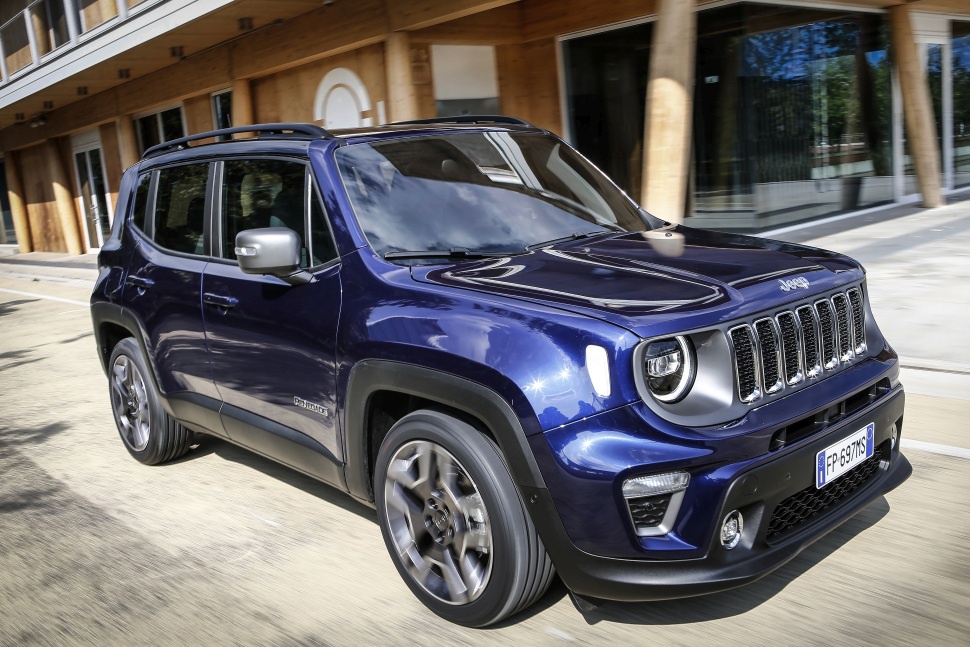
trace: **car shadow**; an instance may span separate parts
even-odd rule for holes
[[[591,610],[576,609],[590,626],[604,622],[646,625],[672,625],[697,623],[727,618],[748,612],[773,598],[795,580],[831,555],[853,538],[873,526],[889,513],[890,507],[885,497],[881,497],[840,526],[810,546],[788,563],[758,581],[727,591],[696,597],[662,601],[636,603],[605,601]],[[375,511],[342,491],[276,462],[215,436],[198,434],[196,447],[175,463],[214,454],[222,459],[244,465],[369,521],[377,523]],[[529,608],[502,622],[486,627],[486,631],[512,626],[544,612],[569,595],[569,591],[557,576],[547,593]]]
[[[376,513],[373,509],[359,502],[348,494],[336,488],[277,462],[215,436],[201,434],[197,434],[196,446],[184,456],[173,463],[190,460],[213,454],[222,459],[244,465],[331,504],[377,524]]]
[[[810,546],[789,562],[760,580],[731,590],[691,598],[641,603],[606,602],[590,611],[578,610],[589,625],[601,622],[648,625],[673,625],[698,623],[727,618],[747,613],[773,598],[792,582],[823,561],[849,541],[877,523],[888,514],[890,507],[885,497],[881,497],[840,526]]]

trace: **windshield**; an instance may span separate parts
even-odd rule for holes
[[[563,143],[547,135],[500,132],[483,132],[407,138],[341,147],[336,154],[340,175],[367,240],[379,254],[428,251],[447,252],[520,253],[531,247],[612,232],[641,231],[651,228],[635,204],[584,159]]]

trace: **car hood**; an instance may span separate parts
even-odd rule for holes
[[[864,277],[861,266],[847,257],[820,249],[772,240],[679,227],[672,227],[646,232],[618,234],[546,247],[520,255],[444,266],[413,266],[411,275],[420,282],[474,290],[541,303],[609,321],[645,337],[717,323],[811,296]]]

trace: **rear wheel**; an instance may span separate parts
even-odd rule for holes
[[[379,520],[386,545],[397,569],[411,590],[426,606],[445,619],[468,626],[483,626],[499,621],[531,605],[545,593],[555,572],[513,484],[497,445],[473,427],[449,415],[431,410],[421,410],[404,417],[393,427],[382,444],[377,460],[375,486]]]
[[[190,447],[191,433],[164,411],[140,349],[132,338],[125,338],[116,345],[111,355],[109,378],[112,408],[117,428],[126,448],[134,458],[145,464],[152,465],[171,460],[184,454]]]

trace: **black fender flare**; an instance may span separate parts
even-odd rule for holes
[[[98,352],[103,371],[110,379],[108,363],[111,353],[103,336],[102,324],[109,323],[125,330],[138,345],[149,367],[149,375],[162,406],[168,414],[194,430],[225,437],[227,436],[220,419],[221,402],[200,394],[188,393],[166,394],[161,390],[153,354],[149,352],[145,341],[146,333],[139,319],[128,309],[117,303],[102,301],[91,303],[91,314]]]
[[[107,374],[108,370],[107,363],[112,351],[105,346],[107,342],[103,337],[102,324],[107,323],[113,324],[128,331],[138,344],[147,359],[152,371],[152,378],[157,389],[156,368],[144,341],[144,330],[137,318],[128,310],[119,304],[105,301],[91,303],[91,315],[99,356],[103,371]]]
[[[482,422],[492,433],[504,456],[513,481],[519,489],[526,488],[545,489],[545,484],[521,423],[509,403],[496,392],[483,385],[452,374],[422,366],[393,361],[372,359],[359,361],[353,368],[349,377],[344,404],[344,421],[346,456],[345,475],[349,493],[357,499],[373,503],[372,476],[369,469],[369,440],[366,427],[371,397],[375,392],[388,390],[423,398],[462,412]]]

